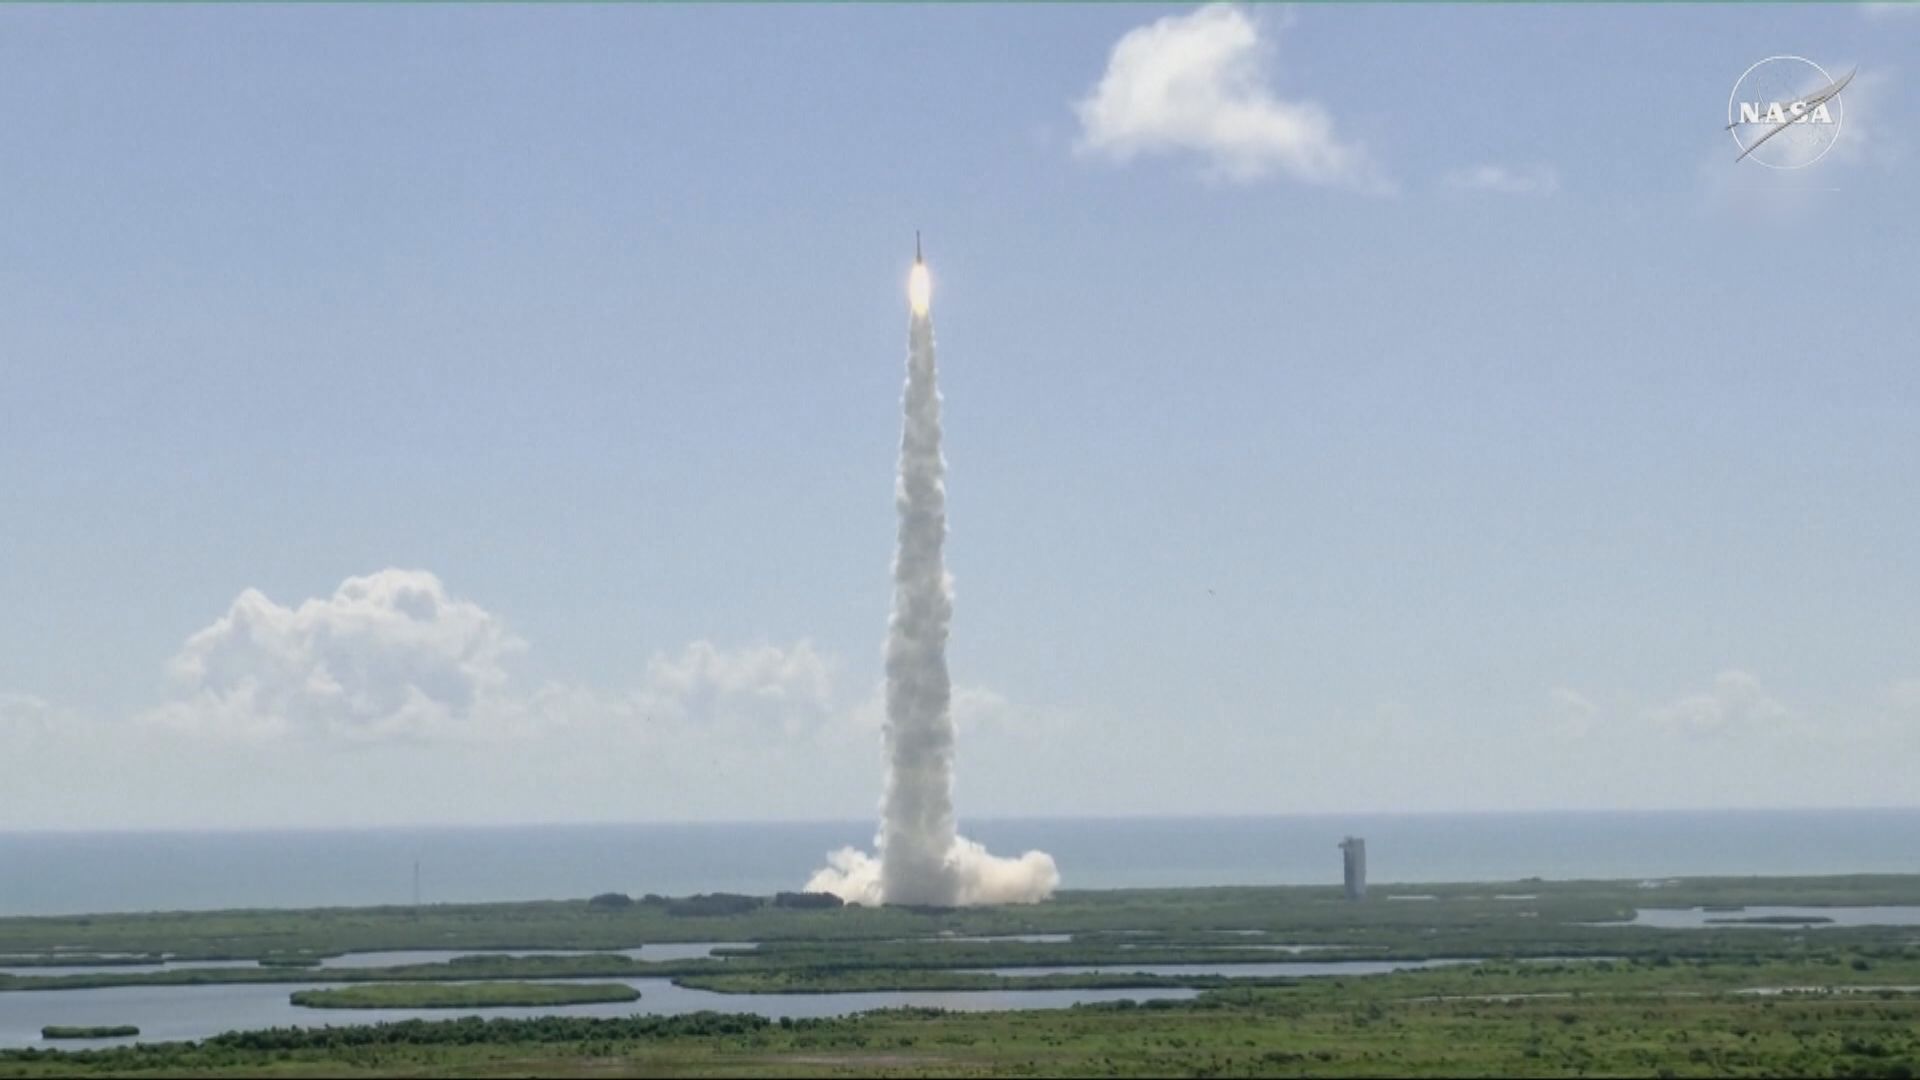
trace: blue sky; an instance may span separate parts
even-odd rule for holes
[[[0,11],[0,606],[0,753],[36,764],[0,798],[0,827],[865,816],[880,793],[876,725],[911,234],[926,233],[946,395],[963,815],[1908,804],[1920,735],[1920,470],[1914,71],[1920,16],[1908,10],[1794,6],[963,7],[38,8]],[[1736,165],[1722,116],[1735,77],[1779,52],[1861,70],[1834,153],[1793,173]],[[1178,94],[1103,119],[1088,109],[1103,80],[1173,71]],[[419,595],[449,617],[420,628],[394,616]]]

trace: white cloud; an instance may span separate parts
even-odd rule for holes
[[[876,738],[885,703],[879,691],[849,701],[838,676],[839,662],[805,641],[726,648],[704,640],[648,658],[635,685],[612,691],[564,683],[524,686],[511,675],[511,660],[527,646],[495,615],[476,603],[451,596],[439,578],[427,571],[388,569],[345,581],[332,595],[285,607],[251,588],[242,592],[225,614],[189,638],[168,666],[169,699],[142,716],[148,728],[181,734],[265,743],[299,740],[355,743],[473,741],[572,733],[600,745],[675,747],[708,758],[728,747],[750,754],[773,753],[803,740],[844,746]],[[962,725],[1022,730],[1058,725],[1058,716],[1015,704],[985,688],[963,687],[954,691],[955,716]],[[0,721],[17,727],[50,712],[44,701],[0,695]]]
[[[803,640],[791,646],[765,644],[728,651],[702,640],[690,644],[676,655],[656,654],[647,664],[644,683],[630,698],[646,722],[743,727],[748,735],[780,732],[793,737],[811,732],[837,713],[834,664]]]
[[[1590,733],[1600,712],[1599,706],[1587,697],[1571,689],[1559,687],[1550,691],[1546,719],[1555,732],[1580,739]]]
[[[1884,21],[1908,18],[1920,18],[1920,3],[1908,0],[1901,2],[1877,2],[1860,4],[1860,10],[1863,17],[1875,21]]]
[[[952,712],[959,735],[991,732],[1023,738],[1049,738],[1071,727],[1074,718],[1069,710],[1055,706],[1041,706],[1014,702],[997,692],[984,687],[964,685],[955,687],[952,700]]]
[[[1655,722],[1676,730],[1705,735],[1737,735],[1776,730],[1792,713],[1783,703],[1769,695],[1754,676],[1744,671],[1730,670],[1716,676],[1712,688],[1705,692],[1684,696],[1652,710],[1650,716]]]
[[[1841,132],[1828,157],[1837,163],[1850,166],[1862,165],[1883,168],[1897,164],[1904,159],[1904,142],[1881,121],[1885,118],[1886,102],[1894,81],[1894,72],[1889,68],[1878,67],[1859,71],[1841,95],[1845,110]],[[1815,168],[1828,163],[1824,158]]]
[[[60,715],[48,701],[32,695],[0,692],[0,745],[21,749],[36,745],[50,736],[59,734],[73,719]]]
[[[279,605],[255,589],[245,590],[216,622],[191,636],[168,666],[171,700],[146,716],[150,722],[190,732],[248,738],[291,736],[373,740],[458,734],[494,713],[507,680],[505,660],[525,647],[496,618],[474,603],[452,599],[437,576],[424,571],[390,569],[346,580],[330,597],[310,599],[293,608]]]
[[[1074,713],[1065,707],[1028,704],[1012,701],[1002,694],[987,687],[964,684],[952,687],[951,710],[958,736],[991,734],[1021,740],[1050,738],[1071,728],[1074,722]],[[859,739],[877,738],[886,720],[885,684],[876,683],[869,694],[844,713],[845,733]]]
[[[1332,117],[1317,102],[1280,100],[1270,87],[1265,61],[1272,48],[1255,21],[1234,6],[1210,5],[1186,15],[1169,16],[1128,32],[1115,44],[1100,82],[1074,107],[1082,127],[1077,147],[1081,152],[1123,163],[1147,154],[1193,154],[1204,160],[1213,174],[1246,183],[1282,173],[1304,182],[1383,190],[1387,187],[1361,146],[1336,138]]]
[[[759,645],[729,651],[702,640],[649,659],[639,686],[615,695],[563,683],[523,689],[511,677],[510,660],[526,647],[497,616],[472,602],[451,597],[439,578],[427,571],[390,569],[345,581],[331,596],[283,607],[254,589],[244,590],[222,617],[192,636],[169,664],[170,700],[145,715],[149,723],[193,734],[257,739],[324,738],[363,741],[493,738],[571,727],[618,725],[648,727],[738,725],[793,734],[815,726],[834,710],[832,664],[803,640],[791,646]]]
[[[1898,738],[1909,738],[1920,737],[1920,679],[1908,679],[1895,683],[1883,693],[1880,732]]]
[[[32,695],[6,692],[0,692],[0,724],[26,726],[40,723],[51,710],[50,704],[43,699]]]
[[[1482,164],[1474,167],[1450,172],[1445,178],[1446,186],[1456,191],[1483,192],[1518,195],[1550,195],[1560,190],[1558,173],[1550,166],[1540,164],[1523,167],[1512,167],[1496,164]]]

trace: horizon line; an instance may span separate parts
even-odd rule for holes
[[[1857,806],[1807,805],[1797,806],[1673,807],[1641,808],[1574,807],[1541,809],[1374,810],[1138,813],[1105,815],[1039,814],[982,815],[957,819],[962,826],[971,823],[1084,823],[1162,821],[1247,821],[1295,819],[1557,816],[1623,816],[1888,813],[1920,813],[1920,804]],[[116,834],[251,834],[313,832],[476,831],[538,829],[639,828],[712,828],[878,825],[876,818],[807,817],[788,819],[763,818],[615,820],[559,820],[512,822],[459,822],[308,824],[245,826],[209,825],[48,826],[0,829],[0,836]]]

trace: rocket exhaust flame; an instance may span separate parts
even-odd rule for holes
[[[877,857],[849,848],[830,854],[828,867],[815,873],[806,889],[832,892],[851,902],[948,906],[1039,901],[1049,896],[1060,880],[1052,857],[1033,850],[1016,859],[996,857],[957,833],[952,801],[954,734],[946,650],[952,611],[952,594],[943,559],[946,519],[939,397],[930,306],[931,282],[916,239],[916,261],[909,278],[910,344],[896,504],[899,518],[893,608],[886,651],[886,748],[889,763]]]
[[[911,309],[915,316],[925,318],[929,313],[932,287],[929,272],[923,262],[916,262],[909,275],[909,297]]]

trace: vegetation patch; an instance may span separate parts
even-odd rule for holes
[[[1462,998],[1407,997],[1396,980],[1418,982],[1450,972],[1281,988],[1221,990],[1192,1001],[1093,1006],[1044,1012],[948,1013],[922,1009],[887,1010],[838,1019],[778,1020],[707,1013],[673,1017],[412,1020],[387,1024],[233,1033],[194,1043],[167,1043],[73,1053],[43,1050],[0,1052],[0,1077],[125,1075],[210,1076],[632,1075],[1161,1076],[1691,1076],[1774,1075],[1913,1079],[1920,1056],[1920,997],[1762,998],[1728,994],[1613,993],[1509,997],[1536,978],[1517,969],[1478,979],[1497,996]]]
[[[13,991],[277,982],[304,1005],[470,1010],[465,1018],[231,1033],[189,1043],[0,1050],[0,1076],[191,1075],[934,1075],[1817,1075],[1915,1080],[1920,1065],[1919,927],[1887,925],[1669,928],[1632,924],[1636,909],[1717,907],[1728,917],[1760,917],[1766,906],[1822,907],[1920,904],[1920,874],[1815,878],[1694,878],[1662,881],[1397,884],[1436,899],[1423,903],[1345,902],[1336,886],[1066,891],[1041,905],[950,910],[835,906],[828,899],[602,894],[597,901],[0,918],[0,955],[162,957],[187,965],[162,971],[0,974],[0,1011]],[[582,1001],[632,1001],[633,989],[601,983],[665,977],[691,989],[754,994],[1105,989],[1200,992],[1192,997],[1030,1011],[946,1013],[898,1009],[822,1021],[718,1015],[595,1019],[564,1008]],[[409,948],[474,954],[453,961],[382,967],[282,967],[276,961]],[[1318,977],[1272,963],[1480,958],[1480,962],[1361,977],[1349,970]],[[615,953],[643,942],[754,942],[707,958],[649,962]],[[1192,964],[1259,975],[1135,972],[1156,964]],[[481,1019],[492,1005],[561,1013],[528,1020]],[[260,959],[263,966],[191,967],[195,960]]]
[[[140,1030],[137,1026],[129,1025],[95,1026],[73,1026],[49,1025],[41,1029],[42,1037],[49,1040],[68,1039],[95,1039],[137,1036]]]

